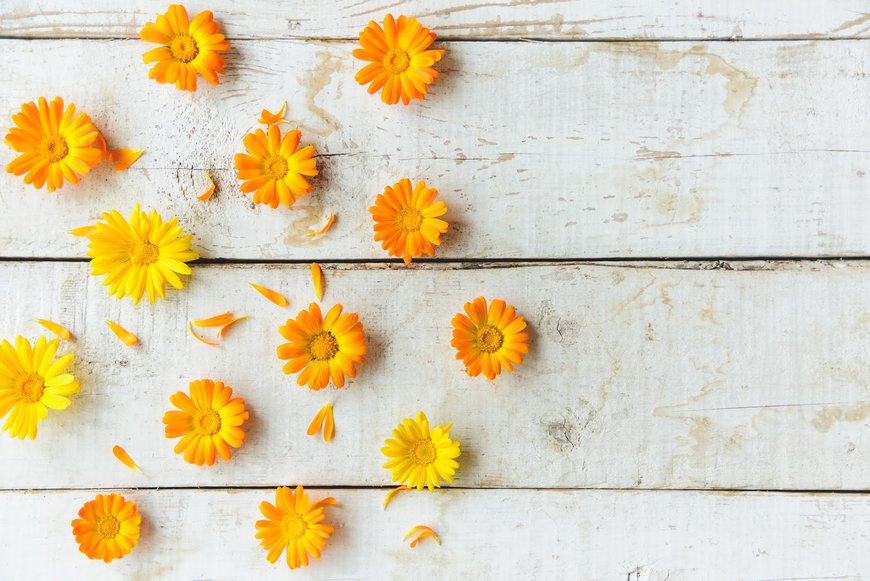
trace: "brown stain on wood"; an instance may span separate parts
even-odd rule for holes
[[[328,51],[321,51],[316,54],[317,61],[313,68],[309,70],[303,79],[301,84],[306,87],[306,103],[308,110],[322,120],[323,128],[315,128],[303,123],[301,125],[304,129],[322,137],[327,137],[342,126],[336,117],[315,103],[315,100],[322,90],[330,83],[333,74],[344,70],[347,61]]]
[[[827,406],[821,409],[812,420],[812,424],[814,428],[821,432],[828,432],[837,422],[859,422],[865,420],[870,416],[870,402],[862,402],[849,406],[838,405],[836,406]]]

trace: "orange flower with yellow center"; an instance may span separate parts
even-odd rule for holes
[[[457,313],[452,320],[453,336],[451,343],[457,350],[456,358],[464,362],[468,376],[477,376],[482,372],[489,380],[493,380],[502,370],[513,371],[513,365],[521,363],[523,354],[528,353],[528,334],[522,331],[527,327],[523,317],[517,316],[515,307],[506,305],[504,300],[493,300],[488,309],[486,298],[478,297],[471,302],[465,304],[464,309],[467,314]]]
[[[297,150],[301,137],[301,131],[292,130],[282,137],[280,128],[274,124],[268,126],[268,135],[261,128],[246,135],[243,141],[248,154],[238,153],[234,156],[238,179],[242,180],[241,190],[245,193],[254,192],[253,201],[258,204],[266,204],[275,209],[280,204],[287,206],[292,205],[298,197],[306,195],[311,189],[311,184],[304,178],[318,175],[316,164],[314,147],[309,145]]]
[[[76,185],[80,178],[101,162],[103,153],[97,142],[100,134],[87,114],[80,113],[76,116],[74,103],[65,107],[63,99],[57,96],[49,104],[44,97],[39,97],[38,103],[30,102],[23,104],[20,112],[13,115],[12,119],[15,125],[5,137],[5,143],[15,151],[21,154],[6,166],[6,171],[17,176],[25,175],[24,182],[39,190],[47,183],[50,193],[63,187],[64,180]]]
[[[267,560],[274,564],[286,549],[286,560],[290,570],[309,565],[309,555],[319,559],[322,550],[333,531],[333,527],[322,523],[325,518],[325,505],[335,505],[335,498],[327,497],[311,503],[302,486],[297,486],[294,493],[289,487],[280,487],[276,489],[276,506],[264,501],[260,505],[260,510],[267,520],[256,521],[257,537],[267,552]]]
[[[139,33],[140,39],[163,46],[147,51],[143,56],[144,63],[155,63],[149,73],[149,78],[155,79],[159,83],[174,83],[178,90],[197,91],[197,73],[213,85],[219,84],[218,75],[224,73],[224,58],[220,53],[229,50],[229,45],[210,11],[203,11],[190,20],[184,5],[171,5],[165,14],[157,16],[156,23],[148,22]]]
[[[388,251],[390,256],[402,257],[407,265],[413,258],[423,255],[434,256],[434,245],[441,245],[440,235],[446,233],[449,223],[437,218],[447,213],[447,206],[443,201],[435,202],[438,193],[437,189],[427,187],[424,181],[419,181],[413,188],[409,179],[405,178],[393,185],[386,187],[383,194],[377,196],[374,206],[368,208],[374,220],[375,241],[381,241],[383,249]]]
[[[445,51],[440,49],[426,50],[437,37],[414,18],[401,16],[397,20],[390,14],[386,14],[383,28],[372,20],[360,34],[359,38],[362,48],[355,49],[352,53],[354,57],[370,63],[357,72],[355,78],[360,85],[369,84],[368,91],[371,95],[381,89],[381,98],[384,103],[395,104],[400,100],[406,105],[413,99],[423,99],[428,87],[439,74],[432,66],[441,59]]]
[[[224,460],[230,460],[232,454],[229,446],[240,448],[245,439],[245,433],[240,426],[250,417],[242,398],[232,398],[233,389],[221,382],[205,379],[192,381],[189,387],[190,397],[179,390],[170,397],[170,402],[182,411],[167,411],[163,417],[166,438],[182,438],[174,448],[176,454],[184,453],[184,460],[191,464],[212,466],[216,460],[216,453]]]
[[[313,390],[319,390],[327,386],[331,380],[335,387],[342,388],[345,382],[345,375],[353,379],[357,373],[355,365],[365,363],[364,355],[367,351],[367,339],[362,326],[356,313],[342,314],[342,305],[334,305],[323,318],[319,305],[311,303],[308,310],[299,311],[296,319],[288,319],[285,325],[279,328],[280,334],[290,342],[283,344],[277,348],[278,359],[289,360],[283,367],[284,374],[301,372],[297,379],[298,386],[306,385]]]
[[[95,499],[87,502],[83,505],[78,514],[80,518],[72,521],[73,532],[81,552],[91,559],[100,559],[107,563],[128,554],[137,544],[140,532],[141,517],[135,504],[122,496],[114,494],[104,495],[98,494]]]

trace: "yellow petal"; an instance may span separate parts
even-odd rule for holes
[[[82,237],[88,237],[97,232],[97,227],[94,225],[84,226],[75,228],[69,231],[72,235]]]
[[[335,213],[330,213],[328,217],[325,225],[320,229],[316,231],[309,231],[306,236],[312,236],[321,235],[325,233],[330,229],[333,224],[335,220]]]
[[[107,321],[108,326],[113,332],[125,345],[130,346],[136,345],[139,341],[139,340],[136,336],[113,321]]]
[[[394,496],[400,492],[410,490],[410,487],[406,485],[401,485],[389,491],[385,496],[383,503],[383,509],[385,510],[388,504],[393,500]]]
[[[311,263],[311,272],[316,296],[318,300],[322,300],[323,290],[323,274],[320,266],[316,263]]]
[[[324,423],[323,432],[323,439],[327,442],[331,441],[334,436],[335,428],[334,420],[332,403],[328,403],[325,407],[326,407],[326,415]]]
[[[324,421],[327,412],[327,408],[331,404],[326,404],[320,408],[310,423],[306,433],[310,436],[314,435],[320,431]]]
[[[270,289],[254,283],[249,283],[252,287],[269,300],[279,306],[284,307],[288,305],[289,301],[282,295],[277,292]]]
[[[131,469],[139,472],[143,472],[142,471],[125,450],[119,446],[115,445],[112,450],[115,457],[126,466]]]
[[[432,537],[440,546],[440,540],[434,531],[430,527],[423,525],[419,525],[412,528],[405,536],[402,540],[406,540],[410,537],[414,536],[409,546],[413,549],[423,538]]]
[[[207,345],[214,346],[218,346],[219,344],[218,342],[212,341],[204,338],[198,335],[193,328],[193,324],[191,321],[188,325],[188,330],[193,337],[199,341]]]
[[[121,148],[123,149],[113,150],[108,152],[108,159],[113,165],[113,169],[117,171],[122,171],[128,168],[143,154],[143,150],[140,150],[128,148]]]
[[[41,325],[62,339],[68,341],[73,340],[72,333],[65,327],[52,321],[43,319],[37,319],[36,321]]]
[[[217,333],[218,338],[223,338],[223,335],[226,330],[235,323],[239,321],[250,317],[250,315],[245,315],[238,317],[236,317],[229,321],[225,324],[221,326]]]
[[[206,174],[207,179],[209,184],[206,190],[199,196],[196,197],[200,201],[207,201],[215,193],[216,186],[210,174]]]
[[[193,321],[193,324],[202,327],[213,327],[225,325],[233,319],[232,313],[228,311],[228,312],[203,319],[198,319]]]
[[[287,105],[285,100],[278,112],[274,114],[265,109],[261,110],[261,115],[257,122],[262,124],[269,125],[288,122],[283,118]]]

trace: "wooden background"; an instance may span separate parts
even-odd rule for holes
[[[5,120],[25,101],[61,95],[89,113],[112,145],[141,148],[146,153],[127,173],[96,169],[77,187],[37,192],[6,172],[0,180],[0,337],[38,336],[37,316],[61,321],[73,330],[81,390],[68,410],[48,416],[34,443],[0,438],[0,579],[247,579],[291,576],[281,563],[271,567],[253,536],[258,504],[278,485],[302,484],[340,501],[329,517],[337,529],[321,560],[292,576],[309,579],[578,579],[646,581],[717,579],[860,579],[870,571],[870,366],[870,146],[870,8],[864,0],[679,1],[461,0],[214,1],[187,5],[191,13],[211,8],[233,42],[222,84],[191,95],[148,81],[137,30],[167,8],[164,0],[0,0],[0,111]],[[86,242],[66,233],[113,207],[128,213],[135,202],[180,218],[202,256],[186,289],[153,306],[112,299],[86,266]],[[311,393],[280,373],[278,325],[313,299],[307,264],[321,261],[328,282],[324,302],[358,311],[370,338],[370,360],[347,390]],[[360,65],[350,55],[359,30],[388,11],[418,16],[448,51],[427,100],[405,107],[383,105],[352,80]],[[289,117],[320,154],[313,193],[289,209],[254,208],[233,177],[232,158],[263,107],[273,109],[286,99]],[[174,456],[160,421],[170,394],[199,376],[223,379],[250,404],[249,440],[231,462],[200,469]],[[451,228],[435,258],[406,267],[389,259],[372,240],[368,207],[385,185],[405,176],[428,180],[446,200]],[[451,316],[477,294],[508,299],[529,320],[532,348],[525,365],[492,383],[465,376],[449,345]],[[397,422],[421,409],[437,424],[451,422],[464,450],[455,486],[435,493],[404,494],[383,513],[379,504],[390,483],[379,448]],[[79,555],[68,522],[96,490],[120,490],[139,504],[145,518],[140,545],[125,559],[106,565]],[[184,331],[187,320],[228,310],[250,314],[218,349],[198,344]],[[338,435],[329,445],[303,435],[309,419],[329,399],[334,400]],[[415,524],[431,524],[444,542],[407,549],[400,537]],[[141,348],[127,349],[104,326],[113,318],[142,337]],[[293,304],[282,310],[252,292],[249,280],[281,290]],[[125,447],[145,471],[132,473],[111,456],[114,443]],[[331,211],[339,218],[326,237],[306,237]],[[220,189],[209,203],[198,202],[209,171]]]

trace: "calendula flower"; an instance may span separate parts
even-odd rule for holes
[[[493,380],[502,370],[513,371],[513,365],[521,363],[523,354],[528,353],[528,334],[522,331],[527,327],[523,317],[517,316],[515,307],[506,305],[504,300],[493,300],[488,309],[486,298],[478,297],[471,302],[464,305],[467,316],[459,312],[452,318],[453,336],[451,343],[457,350],[456,358],[463,361],[469,376],[477,376],[482,372],[489,380]]]
[[[393,438],[386,440],[381,452],[391,460],[384,464],[384,468],[390,469],[393,482],[404,483],[421,491],[425,485],[430,491],[441,486],[441,479],[450,484],[459,465],[456,459],[461,455],[459,442],[451,440],[449,436],[450,424],[430,429],[426,415],[422,411],[417,413],[416,418],[406,418],[393,431]]]
[[[368,91],[371,95],[381,89],[381,98],[384,103],[397,104],[400,98],[405,106],[413,99],[423,99],[428,87],[439,74],[431,66],[442,59],[444,49],[426,50],[437,37],[412,17],[399,16],[397,21],[391,14],[386,14],[383,28],[372,20],[359,36],[361,47],[353,51],[353,56],[361,60],[371,62],[355,74],[356,81],[362,85],[369,84]]]
[[[232,398],[233,389],[219,381],[205,379],[192,381],[189,387],[190,397],[179,390],[170,397],[170,402],[182,411],[167,411],[163,417],[166,438],[182,438],[174,448],[176,454],[184,453],[184,460],[191,464],[212,466],[216,460],[216,452],[224,461],[231,458],[230,446],[240,448],[245,439],[245,433],[240,426],[250,417],[242,398]]]
[[[246,135],[243,141],[247,154],[236,153],[234,164],[238,179],[242,180],[241,189],[244,193],[254,192],[253,201],[258,204],[266,204],[276,209],[279,204],[288,206],[310,191],[312,185],[304,178],[318,175],[315,158],[316,150],[310,145],[297,150],[301,137],[301,131],[291,130],[282,138],[280,128],[276,125],[268,125],[268,135],[260,128]]]
[[[154,23],[148,22],[139,33],[140,39],[163,46],[147,51],[143,56],[144,63],[155,63],[149,73],[149,78],[155,79],[159,83],[174,83],[178,90],[197,91],[197,73],[213,85],[219,84],[218,75],[224,73],[224,58],[220,53],[229,50],[229,45],[210,11],[203,11],[189,21],[186,9],[181,5],[171,5],[165,15],[159,15]]]
[[[274,564],[286,549],[286,560],[290,570],[309,565],[309,555],[319,558],[326,541],[333,532],[333,527],[322,523],[325,518],[325,505],[335,505],[335,498],[329,497],[311,503],[302,486],[297,486],[294,493],[289,487],[280,487],[276,489],[276,506],[264,501],[260,505],[260,510],[267,520],[256,521],[257,532],[256,536],[267,553],[267,560]]]
[[[50,192],[61,189],[65,180],[73,184],[101,162],[104,153],[96,144],[99,134],[88,115],[75,112],[75,105],[70,104],[64,108],[63,98],[55,97],[49,104],[44,97],[39,97],[38,103],[30,102],[23,104],[20,112],[11,116],[15,125],[5,137],[5,143],[20,155],[6,166],[6,171],[17,176],[25,175],[24,182],[40,190],[46,183]]]
[[[402,257],[405,263],[409,264],[413,257],[434,255],[434,245],[440,245],[440,235],[447,232],[448,223],[437,218],[447,213],[447,207],[443,201],[435,202],[438,193],[436,189],[427,187],[424,181],[419,181],[413,188],[409,179],[405,178],[393,185],[386,187],[383,194],[377,196],[374,206],[368,208],[374,220],[375,241],[381,241],[383,249],[388,251],[390,256]]]
[[[99,493],[94,500],[86,502],[78,512],[80,518],[72,521],[73,533],[79,545],[79,550],[90,559],[100,559],[107,563],[117,558],[121,558],[130,552],[137,544],[140,532],[141,516],[136,505],[122,496],[115,494],[104,495]]]
[[[167,282],[176,289],[184,288],[180,275],[189,275],[192,269],[184,263],[196,259],[200,256],[191,250],[191,235],[183,235],[181,227],[177,225],[177,217],[166,223],[155,210],[146,216],[137,203],[128,221],[116,210],[103,214],[104,222],[97,222],[95,230],[85,233],[90,242],[87,255],[91,258],[91,274],[97,276],[106,275],[103,284],[110,287],[109,292],[120,299],[127,295],[131,295],[137,305],[145,293],[152,304],[158,296],[165,299],[165,288]]]
[[[18,336],[14,347],[5,339],[0,344],[0,418],[9,415],[1,430],[9,432],[11,437],[36,439],[37,423],[47,417],[49,409],[62,410],[70,405],[69,395],[78,392],[79,386],[72,373],[64,373],[74,360],[73,354],[66,354],[54,360],[60,343],[59,339],[48,340],[40,336],[32,347],[27,339]]]
[[[285,374],[301,372],[297,378],[298,386],[306,385],[313,390],[319,390],[327,386],[330,381],[338,388],[343,388],[346,376],[354,378],[357,372],[355,365],[365,363],[364,355],[367,351],[367,339],[356,313],[341,314],[343,307],[339,304],[332,307],[324,318],[319,306],[315,303],[311,303],[308,310],[299,311],[296,319],[288,319],[285,325],[279,328],[280,334],[290,342],[283,344],[277,348],[278,359],[290,361],[282,367]]]

